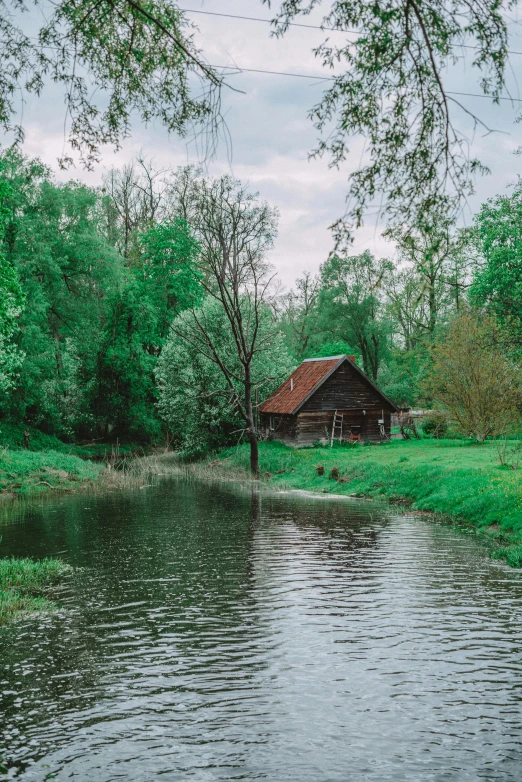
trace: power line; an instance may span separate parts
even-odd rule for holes
[[[265,74],[310,79],[324,81],[333,81],[334,77],[311,75],[289,72],[283,72],[261,69],[243,68],[239,66],[210,65],[210,67],[217,69],[223,69],[234,70],[238,73],[244,72]]]
[[[197,14],[235,19],[272,24],[272,20],[266,18],[254,17],[217,12],[213,12],[196,9],[188,9],[179,7],[179,10],[186,13]],[[362,35],[361,31],[339,29],[339,28],[293,22],[289,22],[287,26],[320,30],[324,30],[360,36]],[[480,47],[463,44],[459,47],[474,50]],[[522,55],[522,51],[506,50],[508,54]]]
[[[323,81],[334,81],[336,77],[320,76],[303,74],[292,72],[282,72],[263,69],[244,68],[237,66],[211,65],[210,67],[217,69],[233,70],[238,74],[243,72],[248,73],[254,73],[281,76],[301,78]],[[447,91],[447,95],[454,95],[478,98],[494,100],[492,96],[482,94],[478,94],[456,91]],[[496,100],[522,103],[522,99],[499,96]]]
[[[272,20],[265,18],[260,18],[240,15],[191,9],[179,8],[181,12],[191,13],[237,19],[271,24]],[[313,25],[301,23],[292,22],[287,25],[294,27],[298,27],[311,29],[324,30],[361,35],[360,31],[342,30],[341,29],[317,25]]]

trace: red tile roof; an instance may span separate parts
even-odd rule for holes
[[[291,414],[304,403],[314,390],[320,386],[337,366],[341,364],[346,357],[345,355],[321,359],[306,359],[259,408],[260,413],[279,414]]]

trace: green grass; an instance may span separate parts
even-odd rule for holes
[[[130,443],[90,443],[83,445],[63,441],[52,435],[47,434],[35,428],[19,423],[4,420],[0,424],[0,450],[7,447],[10,451],[25,450],[24,439],[24,433],[27,428],[30,434],[30,440],[29,451],[54,451],[77,456],[84,459],[105,460],[116,454],[122,457],[126,456],[143,455],[144,451],[143,447]]]
[[[19,617],[37,612],[53,610],[56,606],[55,602],[49,599],[48,594],[49,588],[58,582],[63,575],[71,570],[70,566],[58,560],[48,559],[38,562],[28,559],[5,558],[0,560],[0,625]]]
[[[481,539],[488,542],[492,555],[515,567],[522,567],[522,468],[515,470],[500,468],[493,443],[476,444],[466,441],[425,439],[418,441],[397,440],[381,445],[302,449],[291,449],[279,443],[260,443],[260,466],[270,484],[280,488],[290,488],[325,493],[378,497],[410,505],[413,509],[442,515],[471,525]],[[248,446],[224,450],[218,457],[221,471],[246,469],[248,464]],[[333,468],[338,469],[339,481],[328,478]],[[318,466],[324,467],[324,475],[318,475]]]
[[[4,448],[0,452],[0,495],[9,496],[16,494],[22,495],[51,490],[71,490],[76,488],[81,484],[90,484],[98,478],[103,466],[82,459],[73,455],[53,450],[38,451],[24,450],[13,450]]]
[[[30,445],[27,450],[24,446],[24,437],[25,425],[3,420],[0,424],[0,497],[7,497],[20,494],[25,495],[54,490],[73,490],[82,485],[90,485],[100,477],[103,470],[102,463],[109,462],[115,464],[127,459],[144,454],[144,449],[133,444],[123,444],[91,443],[85,446],[63,442],[57,438],[30,427]]]

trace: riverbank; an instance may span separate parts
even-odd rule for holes
[[[0,499],[8,499],[18,495],[26,496],[49,491],[72,491],[92,486],[108,473],[107,466],[118,467],[123,463],[130,464],[151,451],[135,444],[108,443],[94,442],[83,444],[67,443],[31,427],[27,428],[21,424],[3,421],[0,427]],[[27,430],[29,437],[29,447],[25,447],[24,434]]]
[[[391,502],[406,505],[415,510],[433,513],[458,522],[465,522],[488,547],[492,555],[514,567],[522,568],[522,469],[514,470],[499,466],[496,450],[492,443],[478,444],[463,440],[397,440],[382,445],[303,449],[293,449],[278,443],[260,443],[260,462],[264,480],[274,487],[353,496],[381,497]],[[225,476],[247,475],[249,448],[244,445],[223,451],[206,467]]]
[[[49,590],[67,573],[71,570],[70,566],[58,560],[48,559],[39,562],[29,559],[1,558],[0,563],[0,626],[16,618],[43,611],[47,612],[56,609],[56,604],[50,597]]]
[[[74,490],[82,486],[90,485],[99,478],[100,474],[103,469],[102,465],[88,461],[73,455],[53,450],[34,451],[30,450],[12,450],[4,448],[0,455],[0,498],[8,499],[18,495],[32,495],[40,492],[55,491],[67,491]]]

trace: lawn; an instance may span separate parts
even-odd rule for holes
[[[441,514],[450,519],[464,521],[473,526],[479,536],[490,544],[493,554],[515,567],[522,567],[522,467],[515,470],[500,466],[494,443],[479,444],[465,440],[395,440],[384,444],[368,446],[357,445],[328,448],[293,449],[278,443],[260,443],[260,463],[265,479],[275,487],[301,489],[317,492],[378,497],[410,505],[415,510]],[[248,447],[244,445],[222,451],[218,458],[220,470],[246,468],[248,464]]]

